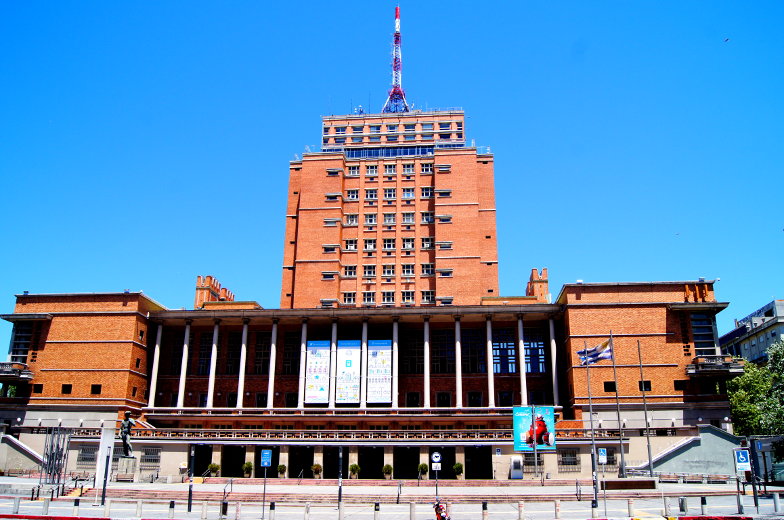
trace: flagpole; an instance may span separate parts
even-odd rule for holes
[[[627,476],[625,466],[625,462],[623,440],[623,426],[621,420],[618,386],[615,355],[615,348],[612,333],[610,330],[610,346],[614,380],[616,407],[616,412],[619,431],[619,437],[620,465],[619,476],[621,478],[626,478]]]
[[[640,375],[640,386],[642,393],[644,409],[644,417],[646,434],[649,469],[649,476],[653,478],[654,474],[652,463],[652,456],[649,425],[648,416],[647,401],[645,389],[641,351],[640,340],[638,340],[637,345],[639,365]]]
[[[592,512],[592,516],[596,518],[596,509],[598,509],[598,490],[597,479],[596,456],[596,451],[595,434],[593,420],[593,416],[592,399],[590,377],[590,362],[586,362],[589,409],[589,417],[591,433],[591,463],[592,471],[593,499],[591,504]],[[584,348],[586,352],[588,349],[587,342],[584,340]]]

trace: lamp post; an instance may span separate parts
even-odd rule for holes
[[[343,457],[343,447],[339,445],[339,449],[338,472],[339,472],[338,479],[338,503],[340,504],[342,501],[342,489]]]
[[[192,508],[193,488],[194,462],[195,464],[195,445],[190,445],[190,450],[189,479],[188,502],[187,511],[191,512]]]

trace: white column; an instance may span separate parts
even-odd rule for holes
[[[362,324],[361,341],[361,377],[360,408],[366,408],[367,402],[367,384],[368,362],[368,348],[367,344],[368,340],[368,324],[367,320],[363,320]]]
[[[299,369],[298,407],[300,409],[304,408],[305,378],[306,349],[307,337],[307,319],[303,319],[302,323],[301,334],[300,364]]]
[[[158,324],[153,356],[152,371],[150,377],[150,381],[148,405],[150,408],[154,408],[157,390],[157,382],[159,367],[160,349],[163,325],[162,324]]]
[[[188,347],[190,332],[190,322],[186,322],[182,354],[181,367],[177,400],[177,408],[184,408],[184,403],[185,389],[186,373],[188,361]]]
[[[240,358],[239,374],[237,392],[237,396],[236,409],[243,409],[245,380],[247,356],[248,319],[244,319],[243,323]]]
[[[431,400],[430,393],[431,395],[430,380],[430,340],[429,317],[425,317],[424,324],[424,371],[423,375],[424,385],[424,397],[423,401],[425,410],[431,408]]]
[[[456,401],[455,405],[458,409],[463,407],[463,397],[462,374],[462,360],[460,319],[458,316],[455,320],[455,373]]]
[[[215,376],[217,360],[217,356],[219,328],[219,322],[217,319],[214,325],[212,346],[211,351],[210,365],[208,383],[208,391],[206,408],[213,408],[214,398]]]
[[[554,327],[554,320],[550,318],[549,323],[550,345],[551,368],[552,374],[552,380],[554,401],[554,405],[558,406],[560,404],[558,384],[558,379],[556,367],[556,345]]]
[[[278,328],[278,320],[273,320],[270,344],[270,354],[268,376],[267,409],[272,409],[274,402],[274,388],[276,364],[276,348]]]
[[[527,372],[525,356],[524,335],[524,331],[522,313],[518,317],[518,361],[520,381],[521,402],[521,406],[528,406],[527,383]]]
[[[331,332],[330,355],[329,398],[329,408],[335,408],[336,390],[337,366],[337,320],[333,318]]]
[[[399,408],[399,351],[398,344],[399,322],[398,318],[393,318],[392,339],[392,361],[393,365],[392,388],[392,408]]]
[[[496,406],[495,397],[494,372],[493,339],[492,341],[492,322],[491,317],[489,314],[486,319],[486,338],[487,342],[486,349],[488,381],[488,407],[493,408]]]

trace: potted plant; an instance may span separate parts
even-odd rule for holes
[[[311,468],[313,474],[316,479],[320,478],[322,471],[323,467],[319,464],[315,464],[311,466]]]
[[[244,474],[246,478],[251,476],[253,471],[253,463],[249,461],[247,461],[242,465],[242,469]]]
[[[220,469],[220,465],[219,465],[215,463],[210,463],[207,468],[210,475],[210,476],[214,476],[213,477],[217,475]]]
[[[425,463],[421,463],[418,467],[418,471],[420,478],[424,478],[424,477],[428,472],[428,465]]]
[[[280,478],[284,478],[287,470],[287,466],[284,464],[280,464],[277,466],[277,470]]]
[[[389,480],[392,478],[393,470],[393,466],[389,464],[385,464],[382,469],[382,472],[387,480]]]
[[[458,462],[457,462],[452,467],[455,474],[458,480],[461,480],[463,477],[463,472],[464,468],[462,463]]]
[[[351,464],[349,467],[351,478],[357,478],[361,468],[358,464]]]

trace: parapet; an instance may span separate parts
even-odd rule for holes
[[[222,287],[215,277],[208,275],[206,276],[197,276],[194,306],[195,309],[203,308],[205,303],[209,302],[224,301],[234,301],[234,294],[226,288]]]

